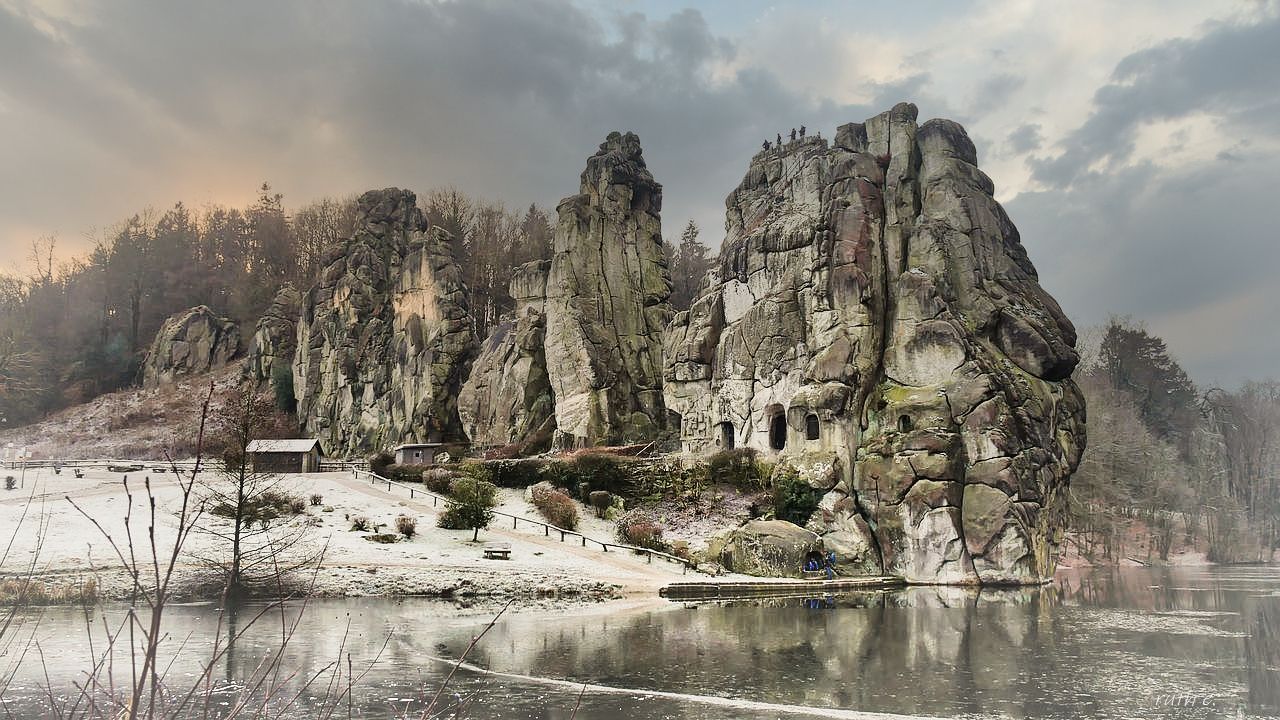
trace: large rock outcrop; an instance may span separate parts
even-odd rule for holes
[[[320,440],[327,455],[346,455],[381,449],[405,441],[449,441],[463,439],[455,400],[476,348],[464,288],[446,236],[429,228],[412,192],[395,188],[368,192],[359,199],[354,233],[346,244],[330,250],[320,282],[304,297],[294,364],[294,382],[298,416],[304,431]]]
[[[509,290],[517,305],[514,319],[506,319],[486,341],[460,400],[465,426],[474,443],[490,445],[519,442],[548,429],[553,418],[557,443],[563,447],[652,441],[664,430],[666,418],[662,390],[662,332],[673,314],[668,301],[672,285],[662,247],[660,218],[661,188],[646,167],[637,135],[613,133],[601,144],[581,175],[579,193],[560,201],[551,262],[527,264],[517,272]]]
[[[545,352],[559,434],[581,445],[651,440],[665,424],[662,384],[662,332],[673,314],[668,301],[672,285],[662,247],[660,215],[662,191],[646,167],[637,135],[612,132],[582,172],[579,194],[561,200],[547,284]]]
[[[544,312],[548,262],[532,262],[518,268],[509,287],[509,292],[515,303],[514,317],[503,318],[482,345],[468,378],[460,391],[458,406],[463,427],[471,442],[480,446],[500,446],[525,442],[541,431],[548,435],[554,426],[554,406],[543,347],[546,324]]]
[[[246,374],[256,383],[260,384],[270,380],[274,369],[278,367],[291,367],[294,359],[297,336],[297,322],[301,311],[302,296],[291,283],[286,283],[277,292],[271,304],[256,324],[255,332],[250,341],[245,366]]]
[[[805,562],[810,556],[823,557],[823,543],[815,533],[783,520],[752,520],[730,533],[721,552],[720,559],[722,566],[731,572],[766,576],[801,577]]]
[[[233,320],[217,316],[209,307],[201,305],[169,317],[157,333],[143,365],[143,385],[150,388],[169,383],[182,376],[204,372],[224,366],[241,351],[241,339],[239,327]]]
[[[821,502],[808,527],[830,538],[842,564],[882,569],[917,582],[1018,583],[1043,581],[1052,575],[1068,477],[1078,463],[1085,442],[1083,397],[1069,377],[1077,362],[1074,329],[1055,301],[1041,288],[1016,230],[993,196],[993,183],[978,168],[975,148],[959,124],[939,119],[917,126],[915,106],[902,104],[865,122],[840,126],[833,142],[810,137],[756,154],[742,183],[727,197],[727,235],[716,276],[688,311],[675,316],[664,340],[665,403],[680,416],[683,445],[694,452],[735,445],[783,455],[827,455],[837,471],[806,476]]]

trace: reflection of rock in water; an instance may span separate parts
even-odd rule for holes
[[[495,669],[522,671],[532,668],[540,675],[693,694],[713,694],[779,703],[924,715],[977,713],[996,705],[1024,707],[1023,692],[1039,698],[1055,689],[1041,686],[1025,669],[1038,661],[1042,633],[1052,634],[1057,593],[1051,588],[1024,588],[1008,591],[955,587],[914,587],[888,593],[853,593],[816,598],[763,598],[689,606],[681,604],[653,612],[592,617],[539,618],[535,623],[516,615],[494,630],[474,653],[477,664]],[[731,688],[724,685],[725,678],[736,679]]]
[[[1246,628],[1245,653],[1248,671],[1248,697],[1251,710],[1273,713],[1280,709],[1280,596],[1248,598],[1245,604]]]

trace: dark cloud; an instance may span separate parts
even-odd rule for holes
[[[1038,149],[1043,145],[1044,139],[1039,124],[1028,123],[1020,126],[1008,135],[1006,142],[1009,150],[1015,154],[1024,154]]]
[[[1100,161],[1121,165],[1131,159],[1138,131],[1147,123],[1204,114],[1217,118],[1226,132],[1246,134],[1261,133],[1273,136],[1280,134],[1280,15],[1265,11],[1251,22],[1214,23],[1200,37],[1172,40],[1127,56],[1117,64],[1109,83],[1095,91],[1093,111],[1085,123],[1067,136],[1061,144],[1061,155],[1031,161],[1036,180],[1054,187],[1065,187],[1083,176],[1089,167]]]
[[[1280,306],[1280,288],[1275,285],[1273,268],[1280,264],[1280,249],[1266,212],[1277,177],[1275,158],[1253,155],[1231,163],[1209,160],[1170,171],[1143,163],[1115,173],[1099,174],[1071,188],[1022,194],[1005,204],[1038,267],[1042,281],[1079,325],[1098,324],[1114,313],[1138,317],[1166,338],[1175,353],[1199,381],[1233,384],[1245,377],[1274,374],[1274,358],[1280,355],[1280,338],[1275,331],[1274,308]]]
[[[1116,67],[1109,84],[1096,91],[1092,115],[1061,143],[1064,154],[1053,160],[1030,160],[1036,178],[1048,189],[1021,194],[1006,205],[1038,266],[1043,281],[1078,324],[1100,324],[1111,314],[1133,315],[1160,333],[1198,381],[1232,385],[1247,377],[1273,376],[1280,340],[1275,331],[1274,307],[1280,306],[1280,292],[1271,269],[1280,264],[1280,249],[1267,210],[1280,173],[1275,141],[1280,139],[1280,117],[1268,112],[1280,98],[1280,18],[1267,14],[1251,24],[1216,24],[1197,38],[1167,42],[1125,57]],[[1215,117],[1218,141],[1230,146],[1213,154],[1195,151],[1186,129],[1171,133],[1160,157],[1134,160],[1135,139],[1144,123],[1198,116]],[[1013,147],[1038,136],[1025,125],[1008,138]],[[1167,162],[1167,154],[1185,152],[1179,162]],[[1087,169],[1102,160],[1104,169]]]
[[[817,129],[868,116],[879,108],[842,106],[802,97],[765,70],[750,69],[712,80],[711,65],[732,60],[735,45],[713,34],[701,14],[689,9],[658,20],[633,13],[605,21],[570,4],[548,0],[448,3],[177,2],[159,4],[123,1],[100,7],[99,14],[73,23],[0,9],[0,86],[18,110],[0,128],[21,120],[44,126],[29,136],[38,148],[23,157],[29,182],[0,200],[0,217],[74,235],[85,226],[81,212],[68,216],[66,198],[92,198],[82,210],[104,224],[147,204],[164,205],[202,191],[217,199],[267,178],[295,201],[396,183],[421,190],[445,184],[519,205],[529,202],[549,204],[574,191],[583,161],[611,129],[638,131],[655,174],[667,187],[666,214],[673,228],[691,217],[702,223],[713,246],[719,240],[723,198],[744,173],[747,160],[763,139],[802,123]],[[106,157],[90,158],[74,179],[53,161],[61,144],[89,141]],[[911,96],[925,75],[882,90],[898,99]]]

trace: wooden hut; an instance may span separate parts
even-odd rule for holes
[[[251,441],[246,449],[250,457],[251,468],[255,472],[301,473],[318,472],[320,468],[321,450],[317,439],[271,439]]]
[[[444,443],[417,443],[401,445],[395,448],[395,464],[424,465],[433,464],[436,454],[442,450]]]

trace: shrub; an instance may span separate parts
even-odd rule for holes
[[[395,521],[395,526],[398,532],[408,538],[412,538],[416,533],[416,518],[405,515],[399,515]]]
[[[492,481],[499,487],[524,489],[544,480],[542,473],[545,462],[537,459],[519,459],[517,460],[506,460],[486,463],[492,474]]]
[[[575,457],[572,462],[573,469],[578,483],[587,482],[593,489],[614,492],[623,492],[627,479],[627,474],[624,469],[623,462],[613,455],[597,452],[582,453]]]
[[[387,479],[402,483],[421,483],[425,472],[433,466],[409,464],[392,464],[385,467],[380,474]]]
[[[544,465],[542,473],[543,480],[555,486],[564,488],[579,487],[584,484],[577,479],[577,475],[571,463],[563,460],[551,460]]]
[[[484,482],[496,485],[493,469],[483,462],[464,462],[459,465],[457,469],[458,474],[475,480],[479,482]]]
[[[310,505],[314,507],[321,506],[323,502],[323,496],[320,494],[310,494]]]
[[[487,526],[493,517],[493,508],[496,504],[497,489],[494,484],[471,477],[463,477],[454,482],[449,507],[438,517],[437,526],[448,529],[473,529],[473,541],[478,541],[478,530]]]
[[[633,510],[621,515],[617,521],[618,535],[623,541],[631,545],[665,552],[667,545],[662,539],[663,529],[648,512]]]
[[[374,455],[369,458],[370,471],[376,474],[383,475],[386,468],[395,463],[395,458],[393,454],[385,450]]]
[[[572,530],[577,527],[579,517],[576,503],[570,496],[554,487],[549,483],[543,482],[531,487],[532,502],[539,511],[551,524],[564,529]]]
[[[369,530],[370,526],[370,520],[364,516],[355,516],[350,519],[351,525],[351,531],[356,532],[364,532]]]
[[[708,459],[708,470],[709,478],[712,482],[723,483],[746,489],[758,489],[763,487],[768,476],[763,467],[756,462],[756,450],[752,448],[736,448],[715,453]]]
[[[821,492],[814,489],[802,478],[794,468],[780,467],[774,474],[772,479],[773,487],[773,498],[775,517],[780,520],[786,520],[803,526],[818,507],[821,497]]]
[[[427,490],[438,494],[447,495],[451,492],[451,484],[454,479],[454,473],[444,468],[434,467],[424,471],[422,475],[422,480]]]
[[[235,502],[229,501],[220,502],[210,509],[211,514],[222,518],[235,519],[238,514],[242,521],[250,525],[255,524],[268,523],[272,520],[287,515],[302,514],[306,509],[306,502],[302,497],[273,490],[268,490],[244,498],[238,510]]]
[[[589,493],[589,500],[590,504],[596,512],[596,516],[603,519],[606,515],[606,513],[613,503],[613,494],[607,491],[593,491]]]

